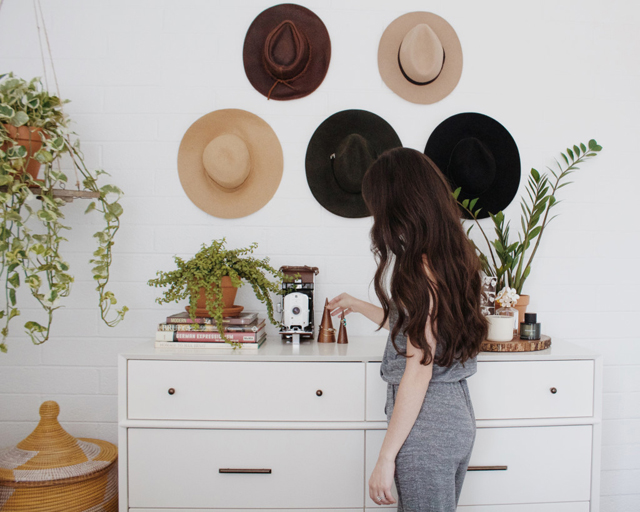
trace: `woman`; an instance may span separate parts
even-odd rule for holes
[[[390,491],[394,477],[398,493],[398,512],[455,512],[475,437],[475,420],[466,381],[476,370],[476,357],[487,330],[486,321],[480,310],[481,282],[479,261],[461,225],[457,206],[446,180],[436,167],[423,153],[407,148],[397,148],[386,152],[377,159],[364,176],[362,193],[374,220],[371,232],[372,247],[378,266],[374,280],[375,289],[381,308],[342,293],[328,304],[334,314],[358,312],[390,331],[381,368],[381,376],[388,384],[386,411],[388,427],[377,462],[369,481],[369,494],[380,506],[396,503]]]

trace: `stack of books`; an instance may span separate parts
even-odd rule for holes
[[[223,340],[218,330],[215,319],[208,317],[198,317],[192,320],[187,312],[183,312],[167,317],[166,322],[158,325],[155,344],[156,348],[192,348],[197,349],[208,348],[219,348],[228,349],[232,346]],[[223,318],[224,328],[224,335],[230,340],[240,344],[240,348],[247,349],[257,349],[266,341],[265,319],[259,317],[257,313],[241,313],[236,317]]]

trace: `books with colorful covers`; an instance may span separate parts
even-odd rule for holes
[[[213,332],[218,332],[217,324],[208,324],[192,323],[188,324],[176,323],[162,323],[158,325],[158,331],[190,331]],[[265,326],[265,318],[257,318],[256,320],[248,324],[240,325],[225,325],[225,332],[256,332]]]
[[[164,331],[158,330],[156,333],[156,341],[179,342],[224,342],[220,333],[216,331]],[[224,335],[230,340],[245,343],[256,343],[265,332],[265,325],[263,321],[262,326],[256,331],[241,332],[229,331],[225,330]]]
[[[155,341],[155,347],[160,349],[164,348],[171,349],[184,349],[188,350],[199,349],[228,350],[233,350],[233,347],[229,343],[223,342],[183,342],[161,341]],[[240,343],[240,349],[252,350],[256,350],[262,346],[266,341],[267,337],[266,333],[263,333],[258,342],[246,343]]]
[[[168,324],[215,324],[215,319],[208,317],[196,317],[194,321],[190,318],[188,313],[185,311],[167,317],[166,322]],[[254,312],[242,312],[236,317],[227,317],[222,320],[225,325],[244,325],[252,323],[258,318],[258,314]]]

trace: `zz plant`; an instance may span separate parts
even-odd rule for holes
[[[2,340],[0,350],[5,353],[10,321],[21,314],[18,304],[18,290],[23,283],[45,312],[47,318],[43,323],[33,320],[25,321],[24,328],[34,344],[41,344],[49,338],[54,311],[60,307],[60,300],[69,295],[74,278],[69,272],[69,266],[60,252],[61,243],[66,240],[63,232],[72,229],[63,223],[63,207],[65,201],[54,195],[54,189],[65,189],[69,179],[60,166],[61,157],[66,156],[81,178],[83,188],[97,196],[88,206],[85,213],[94,212],[102,216],[105,226],[94,234],[97,246],[90,261],[98,295],[98,303],[102,320],[109,326],[114,326],[122,320],[128,308],[111,309],[117,302],[113,293],[107,290],[114,237],[119,228],[123,209],[119,202],[122,192],[118,187],[108,184],[98,186],[98,176],[108,174],[100,169],[92,173],[87,167],[77,139],[69,127],[70,120],[62,111],[63,101],[47,92],[38,77],[28,82],[10,74],[0,75],[0,174],[0,274],[4,282],[4,306],[0,314]],[[42,164],[41,180],[35,180],[25,171],[29,158],[23,141],[17,140],[14,129],[23,126],[38,128],[42,146],[32,157]]]
[[[480,209],[474,210],[477,199],[463,201],[458,203],[471,217],[473,221],[467,231],[467,235],[476,224],[486,243],[488,250],[486,254],[471,240],[481,262],[483,270],[486,274],[497,278],[496,290],[500,290],[507,286],[514,289],[521,296],[524,284],[531,271],[533,260],[539,247],[542,235],[549,224],[557,215],[550,216],[552,209],[560,202],[557,198],[558,191],[572,182],[566,180],[570,174],[579,169],[578,165],[597,155],[603,148],[592,138],[587,145],[582,143],[566,149],[566,153],[561,153],[563,163],[555,160],[555,168],[547,167],[550,175],[531,169],[527,184],[527,196],[522,198],[520,224],[522,229],[517,235],[517,240],[510,239],[510,223],[505,221],[505,217],[502,211],[495,214],[489,213],[494,225],[495,238],[491,242],[478,220]],[[457,201],[461,188],[459,188],[453,194]]]
[[[207,310],[210,316],[215,319],[218,331],[226,341],[235,346],[239,345],[224,337],[223,309],[224,305],[221,291],[222,277],[228,276],[235,287],[242,286],[243,280],[251,285],[256,296],[267,308],[268,318],[273,325],[281,325],[273,316],[273,304],[270,293],[281,295],[287,291],[282,289],[282,283],[295,279],[273,268],[269,263],[269,258],[260,259],[250,256],[259,245],[254,242],[248,248],[226,249],[226,238],[214,241],[209,245],[202,244],[201,249],[188,261],[174,255],[177,269],[168,272],[157,271],[157,278],[149,280],[148,285],[155,287],[167,287],[162,296],[155,300],[160,304],[174,302],[189,299],[189,313],[193,321],[196,317],[196,305],[200,292],[200,288],[204,289]],[[269,275],[276,280],[270,280]]]

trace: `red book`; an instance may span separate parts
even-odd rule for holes
[[[171,324],[191,324],[195,323],[202,324],[215,324],[215,319],[208,317],[196,317],[194,321],[190,318],[188,313],[185,311],[180,313],[169,316],[166,320],[166,323]],[[226,325],[240,325],[249,324],[257,319],[258,314],[254,312],[252,313],[246,312],[248,313],[241,313],[236,317],[228,317],[223,319],[223,323]]]
[[[156,341],[181,342],[224,342],[219,332],[203,331],[156,331]],[[225,332],[226,337],[230,340],[245,343],[256,343],[264,333],[264,324],[257,332]]]

